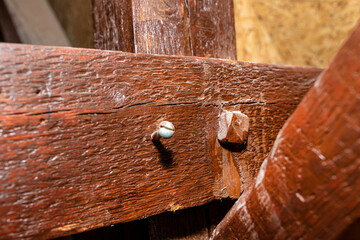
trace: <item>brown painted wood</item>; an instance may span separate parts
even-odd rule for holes
[[[211,1],[207,1],[208,7],[203,11],[199,11],[199,6],[203,4],[202,1],[192,1],[154,0],[150,1],[146,0],[134,0],[132,3],[132,12],[127,8],[128,13],[121,16],[125,17],[123,22],[118,25],[127,28],[128,17],[132,15],[132,23],[134,27],[134,33],[121,35],[123,39],[119,43],[132,41],[135,47],[134,51],[138,53],[149,53],[173,55],[195,55],[212,57],[211,53],[218,53],[222,51],[224,46],[230,46],[226,49],[233,52],[228,57],[222,57],[235,59],[235,42],[222,41],[222,49],[218,48],[216,40],[227,40],[226,36],[232,33],[235,37],[235,32],[233,28],[233,15],[225,14],[223,10],[218,11],[217,7]],[[151,226],[157,225],[157,231],[151,231],[150,239],[168,239],[178,235],[180,229],[173,231],[166,226],[169,220],[168,215],[155,216],[143,221],[149,221]],[[187,214],[179,214],[172,216],[173,225],[184,226],[183,232],[189,232],[187,237],[194,236],[201,239],[201,236],[196,229],[194,233],[190,233],[184,224],[196,218],[207,218],[207,209],[204,205],[203,210],[199,210],[191,214],[191,211],[187,211]],[[116,34],[117,30],[115,27],[109,29],[109,24],[100,23],[97,25],[109,32],[114,31]],[[114,19],[114,15],[108,14],[105,22],[112,23],[120,18]],[[108,41],[113,42],[113,40],[102,34],[97,34],[103,39],[99,41]],[[107,1],[109,8],[120,7],[112,3],[114,1]],[[228,12],[233,12],[232,4],[224,6]],[[104,13],[98,7],[96,14],[101,16]],[[219,26],[228,30],[224,35],[224,31],[219,31]],[[121,9],[113,9],[112,12],[125,11]],[[197,26],[190,26],[190,18],[195,25]],[[202,32],[194,37],[191,34],[197,34],[196,31]],[[201,37],[201,42],[195,39],[198,38]],[[230,26],[223,25],[231,22]],[[205,224],[200,228],[207,228]],[[104,48],[109,49],[117,50],[115,48]],[[98,33],[100,29],[94,31]],[[223,52],[223,54],[228,54],[228,52]],[[200,213],[203,217],[198,217]],[[99,4],[94,1],[93,4]],[[231,18],[226,20],[222,18]]]
[[[147,53],[173,55],[191,55],[191,48],[189,40],[189,31],[188,10],[186,1],[178,0],[157,0],[153,1],[145,0],[132,0],[133,12],[134,35],[135,53]]]
[[[145,0],[132,0],[133,8],[134,38],[135,46],[135,52],[174,55],[181,55],[219,57],[232,59],[236,59],[234,22],[232,1],[225,1],[219,4],[218,1],[201,1]],[[196,226],[200,229],[208,228],[205,219],[214,212],[219,210],[213,209],[209,214],[207,206],[203,206],[202,209],[191,210],[171,216],[171,221],[176,228],[170,228],[167,226],[169,221],[169,215],[165,214],[147,219],[153,230],[156,225],[156,231],[150,231],[150,239],[179,239],[179,232],[187,233],[182,239],[190,238],[199,239],[209,238],[208,231],[198,231],[188,225]],[[232,169],[237,178],[230,183],[231,185],[227,192],[236,185],[235,191],[231,190],[231,197],[238,197],[241,191],[241,187],[240,176],[237,169],[233,167]],[[195,224],[192,219],[204,219]],[[194,232],[189,232],[190,228]],[[230,178],[235,177],[231,174]],[[202,222],[202,226],[198,225]]]
[[[140,0],[130,1],[118,0],[118,4],[114,4],[114,1],[97,1],[93,0],[94,12],[94,21],[97,26],[94,30],[99,42],[108,42],[112,46],[97,45],[96,47],[102,49],[118,50],[121,43],[128,42],[134,47],[123,51],[142,53],[157,53],[175,55],[191,55],[189,38],[188,21],[186,25],[184,17],[188,14],[183,1],[152,1]],[[158,232],[151,231],[151,238],[160,238],[159,232],[164,233],[160,230],[164,224],[167,225],[168,219],[162,215],[140,221],[136,224],[141,224],[150,222],[151,227],[155,221],[158,225]],[[107,14],[107,16],[102,18],[103,21],[97,21],[98,16],[102,16],[104,12],[101,8],[95,6],[107,4],[109,12],[118,12],[122,13],[117,16],[113,14]],[[121,39],[112,39],[100,32],[103,31],[110,33],[116,33],[118,27],[128,29],[118,36]],[[173,216],[174,219],[183,218],[188,215]],[[109,24],[117,20],[119,25],[113,26]],[[163,224],[158,224],[161,218],[164,218]],[[125,4],[126,8],[121,7]],[[160,235],[165,237],[165,234]]]
[[[192,55],[194,56],[218,58],[231,59],[236,59],[236,41],[234,17],[233,0],[224,0],[220,1],[212,0],[211,1],[205,0],[188,0],[189,4],[189,10],[190,34]]]
[[[214,232],[213,239],[331,239],[340,238],[347,234],[347,228],[351,233],[360,216],[360,90],[360,24],[324,73],[320,77],[282,129],[269,156],[263,163],[255,182],[247,189]]]
[[[236,47],[233,8],[232,0],[220,1],[188,0],[184,1],[176,0],[157,0],[153,1],[145,0],[135,0],[131,1],[117,0],[105,0],[97,1],[93,0],[94,31],[95,47],[104,50],[118,50],[130,52],[155,54],[178,55],[224,58],[229,59],[236,59]]]
[[[105,50],[117,50],[127,52],[134,52],[134,36],[133,31],[132,10],[131,1],[125,0],[92,0],[93,12],[94,36],[94,44],[95,48]]]
[[[212,141],[216,138],[216,127],[217,117],[222,108],[236,108],[250,117],[249,147],[245,152],[268,148],[287,117],[293,110],[319,73],[319,69],[288,67],[274,65],[243,63],[234,61],[183,57],[160,56],[82,49],[0,44],[0,100],[1,114],[0,163],[1,215],[0,234],[8,238],[23,237],[54,237],[87,230],[116,223],[129,221],[166,211],[200,205],[221,196],[221,179],[214,174],[221,169],[214,169],[211,154]],[[155,146],[148,138],[161,120],[171,120],[177,129],[174,137]],[[264,132],[266,125],[271,125],[272,131]],[[259,152],[249,154],[262,156],[266,153]]]

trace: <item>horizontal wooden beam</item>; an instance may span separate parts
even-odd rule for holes
[[[0,159],[0,213],[1,217],[0,235],[9,238],[43,238],[59,236],[87,230],[106,225],[133,220],[162,212],[200,205],[213,199],[228,195],[222,179],[229,173],[236,173],[233,178],[245,179],[247,169],[243,170],[239,161],[243,159],[259,163],[268,152],[278,131],[320,73],[319,69],[248,63],[226,60],[139,54],[83,49],[5,44],[0,44],[0,51]],[[247,147],[226,166],[213,157],[218,116],[222,109],[241,111],[249,117],[250,125]],[[171,121],[177,129],[173,138],[154,144],[150,139],[150,135],[162,120]],[[237,185],[231,187],[241,189],[240,181],[234,181]]]
[[[339,235],[348,227],[355,223],[355,229],[360,217],[360,74],[360,24],[324,73],[320,77],[282,129],[269,156],[264,162],[255,181],[243,194],[223,220],[214,231],[213,239],[338,239]],[[355,239],[360,236],[351,236]]]

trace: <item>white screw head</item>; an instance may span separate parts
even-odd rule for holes
[[[171,122],[167,121],[163,121],[159,124],[159,128],[157,131],[152,134],[151,138],[154,140],[158,140],[161,138],[167,139],[172,137],[174,134],[175,128],[173,124]]]
[[[170,122],[166,121],[164,121],[160,123],[160,127],[158,132],[160,136],[161,137],[167,139],[172,137],[174,133],[175,129],[174,125]]]

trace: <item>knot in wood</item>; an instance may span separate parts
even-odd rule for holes
[[[249,126],[249,120],[248,116],[244,114],[239,111],[225,111],[220,114],[219,120],[219,124],[218,128],[217,135],[218,140],[222,143],[227,143],[240,144],[244,143],[248,136]]]

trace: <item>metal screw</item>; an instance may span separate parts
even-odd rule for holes
[[[167,139],[172,137],[174,133],[175,129],[174,125],[171,122],[167,121],[162,121],[159,125],[159,129],[151,134],[151,139],[154,140],[158,140],[161,138]]]

